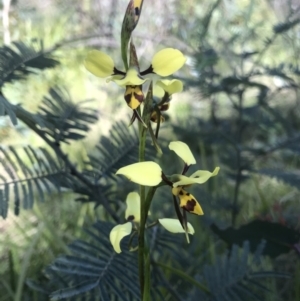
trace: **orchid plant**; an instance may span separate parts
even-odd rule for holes
[[[177,79],[161,79],[171,75],[180,69],[187,60],[180,50],[172,48],[166,48],[159,51],[153,56],[150,66],[144,70],[140,71],[139,62],[133,41],[132,33],[139,20],[142,8],[143,0],[131,0],[128,5],[123,22],[121,34],[121,53],[124,65],[124,69],[116,67],[113,59],[103,51],[93,50],[88,53],[84,62],[86,69],[94,75],[101,78],[106,78],[106,82],[113,82],[123,89],[125,102],[133,112],[130,125],[136,120],[138,121],[139,135],[139,156],[136,163],[120,168],[116,174],[125,176],[131,181],[140,185],[140,193],[134,192],[129,193],[126,199],[125,223],[117,225],[110,231],[110,240],[116,254],[121,252],[120,242],[126,236],[138,236],[138,245],[133,247],[131,238],[129,246],[131,251],[138,250],[139,275],[142,300],[150,300],[150,271],[149,248],[145,240],[145,230],[160,225],[168,231],[175,233],[185,233],[189,243],[189,234],[194,234],[194,229],[187,219],[187,213],[203,215],[203,211],[200,204],[194,196],[186,190],[193,184],[202,184],[218,174],[219,166],[211,172],[200,169],[189,176],[186,176],[190,166],[197,162],[187,144],[180,141],[174,141],[169,144],[169,149],[175,152],[185,163],[181,173],[170,175],[165,174],[157,163],[145,160],[146,138],[148,132],[157,151],[162,152],[157,142],[160,124],[165,121],[162,113],[169,108],[172,94],[183,91],[183,83]],[[165,189],[165,185],[169,187],[177,218],[167,217],[159,219],[152,223],[148,223],[148,217],[151,203],[158,188]],[[151,121],[157,125],[155,135],[152,129]]]

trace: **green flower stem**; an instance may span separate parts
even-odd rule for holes
[[[145,290],[144,292],[145,280],[145,267],[144,258],[146,251],[147,253],[147,248],[145,248],[145,227],[146,219],[144,207],[145,203],[145,186],[140,186],[141,210],[141,214],[139,234],[138,243],[139,244],[138,251],[138,260],[139,272],[140,284],[141,296],[144,296]]]
[[[149,301],[150,299],[150,258],[149,249],[147,245],[145,245],[145,230],[147,218],[151,203],[157,187],[150,187],[147,194],[145,199],[145,187],[141,185],[141,200],[144,200],[143,202],[141,201],[141,219],[140,223],[139,244],[139,272],[141,287],[141,293],[143,297],[142,301]],[[144,194],[142,199],[142,190]]]
[[[152,199],[156,189],[155,187],[150,188],[146,198],[145,190],[145,186],[140,186],[140,197],[141,201],[140,214],[140,223],[139,240],[138,259],[141,295],[143,301],[149,301],[150,295],[150,261],[149,248],[145,244],[145,230],[148,213]],[[144,101],[144,108],[142,118],[146,124],[150,124],[151,108],[153,100],[153,87],[151,82]],[[145,161],[146,136],[148,128],[144,127],[140,121],[139,124],[139,162]],[[141,110],[139,106],[137,112],[141,117]]]
[[[139,271],[140,285],[141,295],[144,301],[144,296],[150,295],[148,290],[148,293],[145,289],[145,258],[148,252],[147,248],[145,248],[145,227],[147,215],[145,209],[145,186],[140,185],[140,197],[141,201],[140,214],[140,224],[138,244],[139,244],[138,251],[138,263]],[[139,127],[139,162],[145,161],[145,155],[146,139],[147,129],[143,127],[142,123],[138,123]],[[140,108],[138,108],[138,112],[140,115]]]
[[[145,255],[145,285],[143,293],[143,301],[150,301],[150,267],[150,257],[149,250],[147,247],[147,255]]]

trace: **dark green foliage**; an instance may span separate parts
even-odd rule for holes
[[[59,62],[49,56],[49,54],[43,52],[43,47],[41,42],[38,46],[33,44],[29,46],[21,42],[15,42],[10,46],[4,46],[0,48],[0,116],[8,114],[13,124],[16,125],[17,121],[13,106],[9,102],[3,95],[1,91],[3,86],[7,83],[12,82],[19,80],[25,79],[27,75],[38,72],[36,70],[42,70],[48,68],[53,68],[59,64]]]
[[[11,105],[3,96],[4,95],[0,95],[0,116],[8,115],[13,125],[17,125],[17,119],[14,111]]]
[[[90,300],[94,300],[93,294],[100,297],[103,300],[140,300],[140,294],[138,285],[137,260],[136,253],[127,252],[125,243],[122,244],[124,251],[120,254],[116,254],[113,250],[108,238],[112,225],[104,222],[99,222],[94,225],[92,230],[87,231],[91,239],[89,242],[83,241],[76,241],[69,246],[71,254],[59,257],[47,268],[45,272],[49,280],[46,288],[35,283],[34,286],[40,290],[49,291],[49,287],[52,287],[51,300]],[[83,295],[78,299],[76,296],[80,294]]]
[[[136,254],[126,251],[128,239],[124,239],[121,244],[122,254],[114,253],[108,238],[112,225],[105,222],[97,222],[92,229],[87,231],[90,237],[89,241],[76,240],[69,247],[71,254],[59,257],[44,271],[49,281],[42,283],[38,283],[31,280],[27,283],[33,288],[43,294],[50,294],[52,300],[95,300],[99,297],[103,300],[139,300],[139,289],[136,285],[138,281]],[[191,253],[181,250],[177,255],[176,246],[181,242],[173,235],[156,227],[149,231],[149,238],[153,260],[152,271],[153,286],[155,289],[151,290],[153,300],[165,300],[161,290],[167,290],[177,300],[196,300],[196,296],[202,296],[203,300],[228,300],[229,296],[236,295],[239,300],[251,300],[250,297],[256,296],[257,300],[264,300],[262,296],[265,291],[271,292],[260,280],[269,277],[288,277],[288,275],[269,271],[264,271],[260,266],[265,243],[257,245],[256,251],[251,258],[249,242],[244,242],[242,254],[236,245],[234,245],[229,256],[225,255],[218,256],[214,265],[205,265],[200,273],[198,268],[194,276],[196,280],[207,285],[208,291],[196,289],[190,289],[186,299],[181,299],[182,288],[175,294],[171,287],[185,279],[174,275],[171,280],[167,281],[159,263],[170,254],[175,262],[182,264],[188,264],[191,268],[190,262],[197,263],[190,257]],[[159,258],[158,265],[154,258]]]
[[[73,103],[66,91],[58,88],[53,88],[49,90],[49,96],[45,96],[39,108],[40,119],[43,119],[43,124],[44,132],[51,136],[57,143],[64,142],[68,143],[68,140],[78,140],[84,138],[89,129],[89,126],[98,120],[96,110],[91,109],[83,106],[88,101],[83,101],[79,103]]]
[[[261,255],[264,248],[264,242],[257,246],[254,256],[251,256],[249,242],[245,241],[242,245],[242,252],[240,252],[239,247],[234,244],[229,254],[225,254],[216,258],[216,263],[212,266],[208,265],[204,266],[202,275],[197,275],[197,278],[206,282],[210,292],[210,294],[205,295],[199,291],[194,293],[189,300],[199,300],[199,296],[203,298],[200,300],[219,301],[243,301],[266,300],[264,297],[265,292],[273,293],[268,288],[264,279],[271,277],[275,277],[286,278],[291,277],[287,274],[283,274],[274,272],[263,271],[260,266]]]
[[[3,218],[7,217],[8,203],[11,197],[14,201],[14,211],[16,215],[18,215],[21,207],[28,209],[32,208],[36,193],[39,200],[44,201],[45,197],[45,194],[51,195],[54,191],[59,191],[61,188],[61,180],[66,177],[66,170],[45,148],[33,149],[30,145],[19,150],[11,146],[7,148],[1,147],[0,150],[0,162],[3,169],[0,176],[1,181],[0,186],[0,211]]]
[[[24,79],[29,74],[36,72],[35,68],[41,70],[48,68],[52,68],[58,65],[59,63],[58,61],[52,58],[48,54],[44,52],[42,43],[36,43],[36,45],[33,44],[29,46],[21,42],[14,42],[11,47],[6,46],[0,47],[0,88],[6,83],[18,80]]]
[[[215,224],[211,225],[211,230],[227,243],[230,248],[233,245],[237,245],[241,246],[245,240],[249,242],[250,251],[253,252],[257,249],[258,245],[264,240],[265,242],[265,246],[262,254],[275,258],[282,254],[286,253],[292,250],[294,246],[300,239],[300,232],[296,231],[278,223],[274,223],[266,221],[259,220],[255,220],[251,222],[242,226],[238,229],[234,229],[231,227],[223,230],[217,227]]]

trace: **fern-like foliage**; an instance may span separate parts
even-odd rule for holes
[[[94,225],[92,230],[87,231],[91,238],[90,242],[79,240],[76,241],[69,246],[71,255],[65,255],[58,258],[45,271],[50,280],[51,287],[55,287],[55,291],[50,294],[51,300],[97,300],[97,298],[104,301],[117,300],[122,300],[126,301],[135,300],[140,300],[140,294],[138,284],[139,282],[137,268],[137,258],[136,253],[127,252],[123,242],[124,251],[120,254],[115,254],[109,241],[109,233],[113,225],[105,222],[99,222]]]
[[[7,215],[8,209],[8,203],[10,199],[14,199],[14,210],[16,215],[18,215],[21,205],[24,209],[32,208],[36,192],[41,201],[45,200],[45,195],[53,193],[54,190],[59,191],[61,186],[60,182],[62,178],[66,178],[66,172],[60,162],[53,158],[45,148],[34,149],[30,145],[19,150],[11,146],[7,148],[1,147],[0,150],[0,161],[1,165],[0,180],[0,214],[4,219]]]
[[[241,252],[238,246],[234,245],[229,254],[224,254],[217,257],[214,265],[205,265],[202,274],[199,274],[195,277],[207,285],[210,293],[206,294],[198,290],[193,295],[189,300],[199,300],[214,301],[261,301],[266,300],[264,297],[265,293],[272,293],[263,281],[264,278],[275,277],[289,278],[289,275],[272,271],[265,271],[260,267],[262,253],[264,246],[264,241],[259,245],[253,257],[251,256],[249,243],[245,240]]]
[[[12,107],[8,101],[3,95],[1,91],[4,84],[7,83],[26,78],[27,75],[35,72],[38,70],[42,70],[48,68],[53,68],[60,63],[56,60],[51,58],[49,54],[44,53],[42,43],[36,46],[33,44],[29,46],[21,42],[15,42],[10,46],[6,46],[0,47],[0,116],[8,114],[13,124],[16,125],[17,121],[16,116]]]
[[[78,240],[72,243],[69,247],[71,255],[64,255],[57,258],[50,266],[46,268],[45,273],[49,280],[47,283],[42,284],[32,280],[28,280],[28,285],[35,290],[50,295],[51,300],[79,300],[83,301],[94,300],[109,301],[114,300],[133,301],[140,300],[140,294],[138,270],[137,253],[127,251],[129,238],[124,238],[121,243],[122,254],[115,253],[109,240],[109,234],[113,225],[110,223],[100,221],[93,225],[92,230],[86,230],[90,238],[89,241]],[[179,261],[180,255],[180,251],[175,249],[179,242],[178,236],[165,231],[158,227],[154,227],[147,231],[152,256],[156,258],[161,258],[166,254],[172,252]],[[153,267],[152,272],[154,289],[151,290],[151,300],[165,300],[161,288],[167,289],[171,285],[162,277],[162,273],[157,267]],[[137,245],[137,236],[133,240],[133,246]]]
[[[4,46],[0,48],[0,88],[6,83],[14,81],[23,79],[29,74],[34,73],[36,69],[42,70],[48,68],[52,68],[58,65],[59,63],[58,61],[50,57],[49,54],[44,53],[42,42],[38,45],[33,45],[29,46],[21,42],[15,42],[10,46]]]
[[[202,259],[191,258],[191,251],[178,250],[178,246],[182,237],[167,232],[159,227],[155,227],[147,230],[149,243],[152,267],[151,271],[152,281],[151,300],[165,300],[166,294],[174,295],[174,300],[188,300],[225,301],[240,301],[264,300],[264,293],[270,294],[267,284],[262,281],[263,278],[276,277],[289,277],[289,275],[271,271],[265,271],[262,267],[262,255],[264,247],[264,241],[259,245],[255,253],[251,255],[248,241],[244,242],[242,249],[234,245],[230,252],[217,257],[214,265],[202,265]],[[115,254],[109,241],[109,233],[113,226],[111,223],[98,221],[87,233],[90,237],[89,241],[78,240],[72,243],[69,247],[71,254],[58,257],[45,271],[49,281],[45,283],[41,283],[31,280],[27,283],[35,290],[50,295],[50,300],[79,300],[83,301],[94,300],[122,300],[127,301],[140,300],[138,283],[139,283],[137,268],[137,254],[127,251],[128,238],[121,241],[122,254]],[[173,267],[168,267],[162,263],[169,261],[170,255],[177,264],[184,264],[187,269],[193,268],[192,277],[186,279],[184,270],[177,275]],[[192,289],[186,289],[185,280],[198,284]],[[169,280],[164,276],[165,269],[175,272]],[[177,284],[181,283],[180,288],[176,290]],[[185,295],[184,299],[179,295]]]
[[[62,142],[67,142],[70,140],[78,140],[84,138],[89,129],[89,125],[93,124],[98,120],[96,110],[83,106],[86,100],[76,104],[72,102],[68,93],[64,90],[56,87],[49,90],[49,95],[45,96],[39,108],[39,118],[43,120],[44,126],[44,131],[54,139],[57,143]]]

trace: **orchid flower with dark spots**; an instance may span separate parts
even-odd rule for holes
[[[101,78],[107,78],[107,82],[112,81],[118,85],[126,89],[124,97],[129,107],[134,110],[137,109],[144,99],[141,87],[147,80],[150,80],[149,75],[155,74],[161,77],[165,77],[171,75],[182,67],[187,59],[184,56],[179,50],[171,48],[166,48],[156,53],[153,58],[150,66],[145,70],[140,72],[136,66],[130,66],[126,72],[122,71],[116,68],[113,59],[108,55],[101,51],[95,50],[89,52],[84,62],[86,69],[94,75]],[[174,90],[175,84],[170,85],[166,84],[162,81],[158,81],[158,85],[163,89],[169,86],[169,90]]]
[[[116,174],[120,174],[125,176],[131,181],[144,186],[156,186],[163,182],[172,187],[172,193],[177,217],[186,233],[187,235],[188,231],[186,213],[187,212],[199,215],[204,215],[203,211],[199,203],[195,197],[186,190],[187,188],[194,184],[202,184],[218,174],[220,168],[216,167],[213,172],[202,170],[198,170],[188,177],[186,174],[190,166],[196,163],[196,161],[188,145],[180,141],[174,141],[169,144],[169,148],[175,152],[185,163],[183,170],[181,174],[175,174],[167,177],[162,171],[160,166],[156,163],[151,161],[137,163],[126,166],[118,170]],[[179,200],[179,205],[176,199],[177,197]],[[180,209],[182,209],[182,214],[180,210]]]

